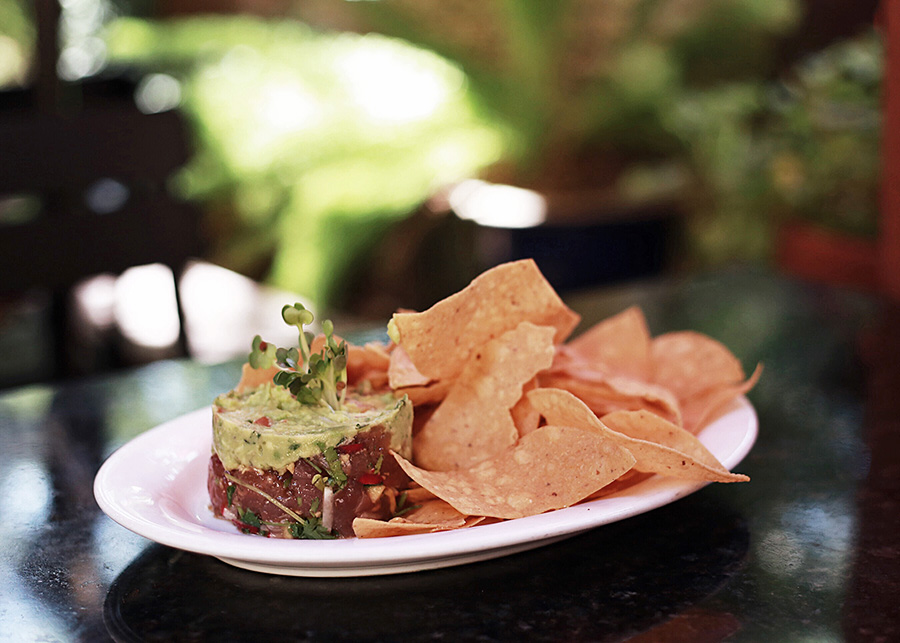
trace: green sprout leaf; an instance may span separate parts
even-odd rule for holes
[[[270,368],[276,361],[277,347],[262,340],[261,336],[256,335],[252,342],[251,351],[248,357],[248,361],[253,368],[260,369]]]
[[[299,302],[292,305],[285,305],[282,309],[282,316],[285,322],[291,325],[301,326],[311,324],[314,320],[314,315]]]
[[[248,361],[253,368],[268,368],[276,364],[280,370],[273,378],[274,383],[287,389],[303,404],[321,405],[337,411],[342,407],[346,388],[347,376],[348,347],[346,342],[335,340],[333,323],[326,319],[322,323],[325,342],[320,352],[311,355],[310,346],[315,336],[303,328],[314,321],[314,314],[298,302],[292,305],[285,305],[282,309],[282,317],[285,323],[297,327],[299,347],[290,348],[277,347],[262,340],[259,335],[254,338]]]

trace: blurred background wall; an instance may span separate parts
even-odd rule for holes
[[[531,255],[561,293],[737,263],[803,271],[804,238],[850,240],[852,250],[834,278],[856,287],[870,287],[865,245],[877,234],[883,51],[875,0],[370,0],[6,0],[0,7],[0,160],[0,241],[7,240],[0,306],[0,384],[80,374],[184,353],[212,361],[238,354],[269,313],[291,298],[304,298],[319,311],[361,325],[383,321],[398,307],[423,308],[463,286],[478,272],[501,261]],[[133,337],[142,324],[164,337],[142,343]],[[122,275],[125,267],[153,262],[157,271]],[[116,218],[140,202],[141,213]]]

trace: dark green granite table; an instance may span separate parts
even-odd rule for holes
[[[588,323],[634,303],[644,307],[653,333],[692,327],[727,343],[749,368],[762,360],[766,373],[750,396],[761,420],[758,443],[739,469],[752,477],[750,484],[712,485],[669,506],[543,548],[487,562],[415,574],[354,579],[311,579],[271,576],[235,569],[217,560],[156,545],[120,527],[100,512],[92,497],[92,480],[100,464],[115,448],[153,426],[204,405],[236,381],[238,365],[203,366],[189,361],[170,361],[98,379],[0,392],[0,640],[53,641],[301,640],[322,641],[659,641],[900,641],[900,449],[900,315],[896,307],[862,295],[799,284],[759,273],[737,271],[566,296]]]

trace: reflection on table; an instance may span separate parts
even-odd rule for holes
[[[590,323],[632,304],[642,305],[653,333],[690,327],[722,340],[747,364],[765,363],[765,375],[750,396],[761,419],[758,443],[739,469],[753,478],[749,484],[714,485],[664,508],[536,550],[486,562],[416,574],[355,579],[310,579],[270,576],[235,569],[219,561],[153,544],[117,525],[99,511],[91,494],[93,476],[105,457],[136,434],[202,406],[237,380],[240,366],[235,361],[213,366],[176,359],[102,378],[13,389],[0,394],[0,512],[3,516],[0,562],[0,640],[257,640],[271,634],[308,640],[662,640],[865,640],[900,637],[896,493],[898,356],[896,310],[862,295],[782,280],[763,273],[732,272],[579,294],[569,301]]]

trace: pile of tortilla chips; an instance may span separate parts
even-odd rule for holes
[[[388,521],[357,518],[353,527],[358,538],[434,532],[538,514],[604,495],[654,473],[694,481],[736,482],[749,480],[746,476],[729,472],[700,442],[695,434],[756,383],[760,368],[747,378],[739,361],[721,343],[696,332],[673,332],[652,338],[640,309],[631,308],[570,339],[580,319],[558,296],[531,260],[503,264],[482,274],[464,289],[423,312],[397,312],[389,324],[392,346],[352,347],[349,369],[352,378],[387,384],[399,395],[408,395],[416,407],[413,461],[394,455],[416,486],[406,493],[402,506],[412,509]]]

